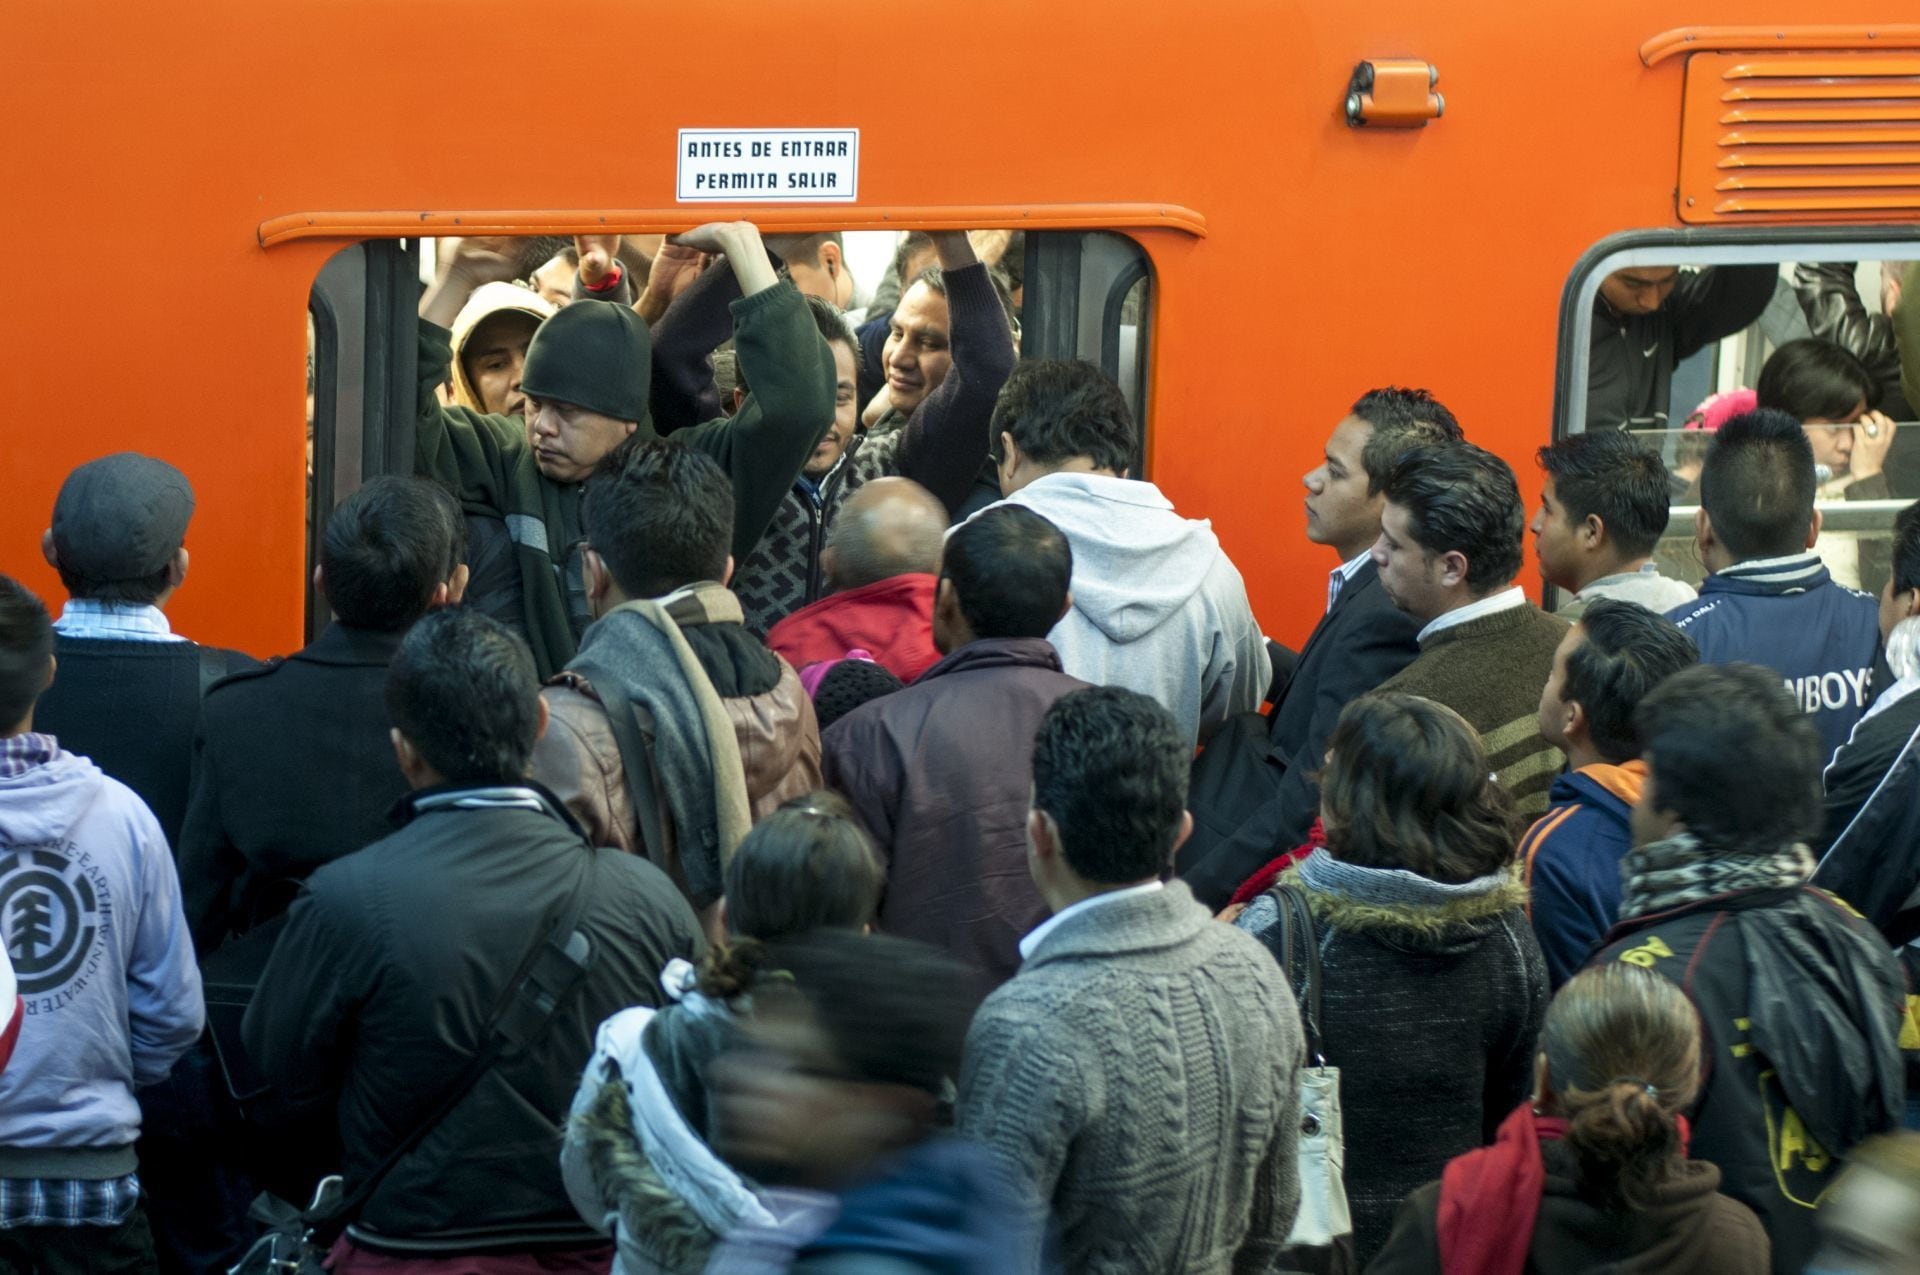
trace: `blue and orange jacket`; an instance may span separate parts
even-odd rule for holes
[[[1557,776],[1549,792],[1550,808],[1521,839],[1520,854],[1530,894],[1529,915],[1547,964],[1550,986],[1556,989],[1576,973],[1615,923],[1622,891],[1620,862],[1631,846],[1629,814],[1646,780],[1646,764],[1636,760],[1621,764],[1596,764]]]

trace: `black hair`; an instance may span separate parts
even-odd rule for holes
[[[908,267],[914,257],[926,253],[935,251],[935,244],[930,234],[922,231],[910,231],[897,244],[891,267],[892,271],[899,281],[903,292],[913,281],[907,274]]]
[[[0,575],[0,731],[9,729],[26,718],[46,686],[49,667],[54,648],[54,630],[46,608],[35,594],[8,576]]]
[[[1461,441],[1465,435],[1453,413],[1426,389],[1387,386],[1368,391],[1355,401],[1348,414],[1370,425],[1370,436],[1362,448],[1361,463],[1369,477],[1369,495],[1377,495],[1392,464],[1403,451],[1416,444]]]
[[[1698,663],[1699,655],[1695,642],[1672,622],[1636,603],[1602,598],[1590,603],[1577,622],[1586,639],[1568,655],[1561,691],[1562,702],[1579,702],[1587,717],[1589,735],[1595,748],[1610,762],[1621,763],[1640,757],[1643,743],[1635,727],[1635,710],[1650,692],[1672,674]]]
[[[1894,522],[1892,544],[1892,587],[1896,595],[1920,588],[1920,500],[1899,511]]]
[[[563,236],[525,236],[514,240],[514,278],[526,280],[556,256],[564,255],[574,266],[578,264],[577,248],[572,238]]]
[[[722,579],[733,538],[734,493],[726,472],[708,455],[672,441],[641,439],[630,436],[600,463],[586,488],[584,521],[586,538],[624,594],[631,598],[657,598],[698,580]]]
[[[1845,348],[1829,340],[1806,338],[1783,343],[1763,364],[1756,386],[1758,407],[1786,412],[1801,424],[1815,418],[1837,423],[1850,417],[1864,405],[1871,410],[1880,400],[1880,387],[1860,359]]]
[[[780,978],[759,980],[754,993],[755,1017],[799,1009],[821,1030],[840,1078],[856,1083],[907,1086],[939,1097],[958,1077],[967,1031],[978,1004],[977,979],[967,967],[930,945],[887,935],[867,935],[844,929],[821,929],[780,944],[777,953]]]
[[[127,605],[151,605],[171,588],[171,569],[173,564],[171,558],[168,563],[149,575],[132,579],[114,580],[98,580],[73,572],[56,562],[56,569],[64,589],[72,598]]]
[[[1064,860],[1076,875],[1101,884],[1125,884],[1160,875],[1169,865],[1187,796],[1192,743],[1169,712],[1155,700],[1131,690],[1107,686],[1075,691],[1054,702],[1043,718],[1034,742],[1033,765],[1034,806],[1054,819]]]
[[[1327,746],[1328,763],[1320,779],[1321,803],[1330,854],[1358,866],[1405,870],[1436,881],[1459,883],[1489,875],[1510,861],[1518,832],[1511,797],[1491,776],[1492,769],[1479,736],[1457,712],[1428,698],[1388,691],[1356,698],[1343,710]]]
[[[884,878],[870,841],[845,800],[832,792],[821,791],[788,801],[753,826],[726,865],[724,875],[727,927],[733,941],[712,950],[702,971],[701,990],[712,997],[728,998],[750,989],[754,973],[764,966],[769,944],[824,928],[863,929],[873,922]]]
[[[1420,444],[1403,452],[1392,464],[1381,487],[1387,501],[1407,511],[1412,537],[1429,557],[1456,551],[1467,557],[1467,585],[1481,595],[1510,582],[1521,568],[1526,517],[1514,473],[1503,459],[1467,442]]]
[[[1536,460],[1555,486],[1555,495],[1573,524],[1581,523],[1590,516],[1598,516],[1608,537],[1627,558],[1650,556],[1668,525],[1671,493],[1668,473],[1659,455],[1622,430],[1597,430],[1571,435],[1539,449]]]
[[[990,426],[991,436],[996,442],[1003,433],[1009,434],[1022,452],[1043,465],[1086,457],[1096,468],[1120,474],[1132,468],[1139,441],[1131,412],[1119,387],[1093,363],[1077,360],[1040,359],[1018,362],[994,405]]]
[[[1715,435],[1704,462],[1699,482],[1699,500],[1707,513],[1714,535],[1737,560],[1782,557],[1805,552],[1811,528],[1817,487],[1812,448],[1798,419],[1780,410],[1760,409],[1732,417]]]
[[[901,680],[885,667],[869,659],[845,658],[835,662],[819,680],[812,695],[819,729],[823,732],[835,722],[870,701],[903,688]]]
[[[945,543],[940,576],[952,582],[960,612],[976,638],[1044,638],[1059,621],[1066,607],[1072,568],[1072,553],[1066,537],[1045,517],[1020,505],[1000,503],[953,529]]]
[[[508,784],[523,781],[539,731],[539,681],[527,644],[503,625],[478,611],[445,609],[428,613],[407,632],[390,666],[384,695],[389,719],[434,770],[451,783]]]
[[[1707,848],[1732,854],[1768,854],[1816,834],[1822,821],[1821,772],[1823,753],[1818,732],[1774,671],[1749,664],[1699,665],[1674,673],[1651,692],[1635,713],[1635,724],[1652,777],[1654,806],[1676,815]]]
[[[1017,328],[1017,319],[1010,286],[1005,272],[997,268],[989,268],[987,274],[1010,328]],[[909,287],[915,282],[925,284],[930,290],[944,299],[948,293],[942,268],[935,264],[924,269],[912,280],[906,282],[905,287]]]
[[[856,376],[865,366],[858,337],[840,309],[824,299],[808,294],[803,294],[806,305],[822,338],[830,345],[837,343],[851,350]]]
[[[319,548],[327,601],[341,623],[355,628],[388,633],[403,630],[427,612],[437,588],[447,581],[458,561],[454,555],[455,522],[464,540],[464,519],[449,495],[429,479],[383,474],[371,479],[337,505],[327,519]]]

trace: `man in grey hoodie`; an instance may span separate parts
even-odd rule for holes
[[[1126,478],[1138,449],[1138,434],[1119,387],[1090,362],[1038,360],[1019,364],[1000,395],[990,426],[1001,447],[997,469],[1004,498],[1042,514],[1066,535],[1074,557],[1073,606],[1048,636],[1067,674],[1095,684],[1122,686],[1150,696],[1168,708],[1192,745],[1204,741],[1233,713],[1258,708],[1270,683],[1271,662],[1241,578],[1206,521],[1182,518],[1154,484]]]
[[[156,1261],[151,1231],[141,1205],[134,1144],[142,1122],[133,1089],[161,1081],[202,1032],[204,1005],[174,864],[155,816],[131,790],[33,728],[35,703],[54,675],[53,630],[44,606],[22,586],[0,575],[0,935],[17,977],[24,1022],[15,1054],[0,1080],[0,1270],[71,1273],[149,1271]]]

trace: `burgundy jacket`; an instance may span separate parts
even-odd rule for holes
[[[822,738],[825,783],[849,798],[886,866],[886,886],[879,914],[880,930],[932,943],[979,969],[992,986],[1007,980],[1020,965],[1018,941],[1048,914],[1028,873],[1025,826],[1030,802],[1033,741],[1042,717],[1055,700],[1088,684],[1063,673],[1056,650],[1043,638],[977,640],[948,655],[907,688],[871,701],[831,725]]]

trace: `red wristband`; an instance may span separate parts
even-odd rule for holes
[[[592,293],[604,293],[613,291],[618,287],[623,278],[623,268],[616,264],[600,284],[583,283],[584,291]]]

